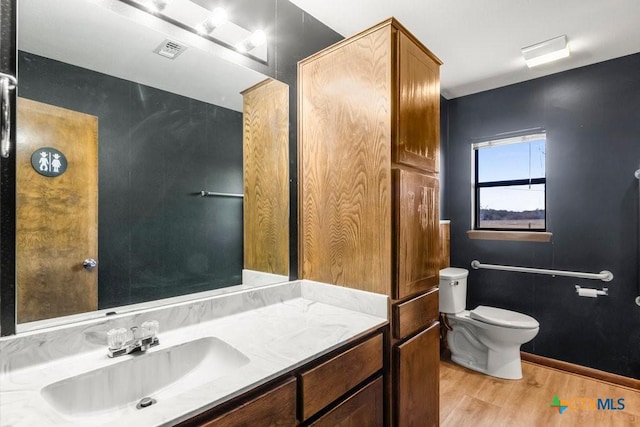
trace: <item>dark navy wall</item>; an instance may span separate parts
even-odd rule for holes
[[[633,175],[640,161],[640,53],[602,63],[448,101],[449,133],[447,142],[446,201],[451,219],[451,265],[468,268],[473,259],[488,263],[591,272],[610,270],[616,276],[611,283],[597,281],[485,270],[471,270],[469,278],[468,309],[482,304],[520,311],[536,318],[540,323],[540,332],[533,341],[524,345],[523,351],[640,379],[640,308],[633,302],[638,293],[638,196],[638,182]],[[465,232],[471,227],[471,139],[542,126],[547,130],[547,227],[554,234],[551,243],[469,240]],[[576,296],[575,284],[585,287],[609,287],[609,296],[595,299]]]

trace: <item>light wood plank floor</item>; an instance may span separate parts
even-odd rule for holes
[[[625,426],[640,425],[640,392],[636,390],[522,361],[523,379],[517,381],[500,379],[484,375],[457,365],[449,360],[443,360],[440,365],[440,425],[444,427],[521,426],[525,427],[562,426]],[[613,398],[616,405],[619,398],[624,398],[624,410],[599,410],[589,407],[589,401],[576,398],[599,399]],[[560,415],[558,408],[550,406],[555,396],[562,400],[571,402],[569,408]]]

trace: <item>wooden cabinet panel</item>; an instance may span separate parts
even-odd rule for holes
[[[335,357],[307,371],[300,374],[299,378],[301,394],[301,417],[303,421],[307,419],[334,401],[383,367],[383,338],[381,333]]]
[[[439,235],[440,239],[440,269],[446,268],[450,266],[450,222],[441,222]]]
[[[400,339],[416,332],[428,326],[437,320],[439,315],[439,299],[438,288],[434,288],[428,292],[410,300],[393,306],[393,312],[394,338]]]
[[[427,53],[403,32],[398,32],[398,61],[399,65],[398,76],[399,99],[398,106],[398,129],[397,142],[394,146],[395,162],[432,172],[437,172],[439,168],[440,91],[439,84],[439,62]]]
[[[356,288],[377,293],[390,293],[391,284],[391,118],[389,111],[391,100],[391,31],[386,27],[362,35],[346,44],[300,62],[299,69],[299,163],[300,190],[299,269],[301,278]]]
[[[282,275],[289,275],[289,176],[288,172],[289,156],[289,89],[287,85],[272,79],[268,79],[242,92],[243,98],[243,154],[244,188],[243,211],[244,237],[244,269]]]
[[[373,381],[338,405],[338,406],[324,415],[314,422],[309,424],[309,426],[318,427],[382,427],[384,423],[383,398],[383,377],[379,377]]]
[[[426,427],[439,425],[439,323],[435,322],[431,327],[405,342],[393,347],[394,390],[395,418],[397,426],[417,426]]]
[[[200,421],[196,423],[190,422],[186,424],[190,426],[215,427],[252,427],[259,425],[262,427],[288,427],[297,425],[296,412],[296,382],[295,378],[291,378],[290,380],[272,390],[268,391],[240,406],[219,416],[214,419],[207,421]]]
[[[438,285],[440,258],[439,235],[439,183],[438,178],[400,169],[394,169],[395,232],[397,253],[395,254],[397,275],[395,293],[395,299],[402,299]]]

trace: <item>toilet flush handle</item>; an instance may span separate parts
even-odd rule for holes
[[[451,286],[457,286],[459,283],[459,281],[455,280],[457,281],[453,281],[448,284]]]

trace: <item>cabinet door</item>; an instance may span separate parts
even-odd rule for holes
[[[206,417],[198,417],[197,422],[195,419],[184,424],[191,426],[214,427],[254,427],[258,421],[260,426],[269,427],[292,427],[298,424],[296,417],[296,383],[295,379],[290,379],[289,381],[273,389],[268,391],[253,399],[219,416],[212,417],[207,420]]]
[[[417,426],[426,427],[439,425],[439,323],[435,322],[431,327],[405,342],[393,347],[394,389],[394,402],[395,426]]]
[[[439,73],[439,63],[431,57],[402,32],[398,32],[398,74],[399,102],[397,110],[398,114],[398,130],[397,139],[394,149],[394,162],[403,164],[436,173],[439,169],[440,90]]]
[[[396,284],[393,295],[397,299],[401,299],[438,285],[440,252],[439,243],[439,183],[437,178],[399,169],[394,169],[395,238],[396,242]]]

